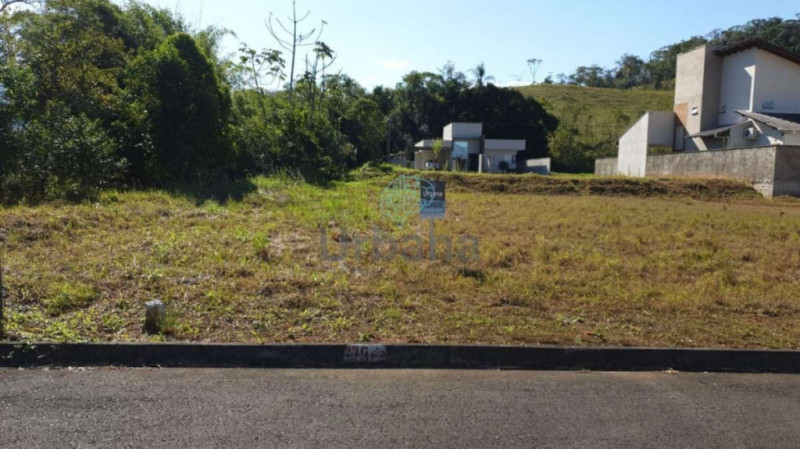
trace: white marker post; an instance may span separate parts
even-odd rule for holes
[[[430,217],[429,247],[429,260],[435,260],[435,242],[434,227],[435,229],[434,219]],[[0,301],[0,305],[2,304]]]

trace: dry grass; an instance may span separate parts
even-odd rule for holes
[[[4,240],[7,330],[13,340],[170,340],[260,342],[336,342],[351,341],[743,347],[800,348],[800,201],[767,200],[720,181],[632,181],[570,177],[529,181],[534,184],[564,181],[580,187],[568,195],[515,194],[536,189],[509,177],[451,177],[447,220],[436,224],[439,235],[481,237],[480,261],[466,265],[456,261],[382,261],[351,256],[340,262],[321,260],[318,226],[326,226],[332,238],[347,241],[339,227],[344,224],[354,235],[367,235],[373,225],[397,237],[413,231],[425,236],[426,227],[415,222],[404,232],[382,222],[377,206],[379,190],[393,175],[361,172],[355,181],[322,188],[283,179],[255,179],[257,190],[239,202],[198,204],[190,198],[160,192],[107,193],[95,204],[0,208],[0,240]],[[156,297],[167,302],[170,326],[160,337],[142,335],[144,302]],[[644,185],[650,197],[631,196],[631,188],[602,190],[585,187],[594,183]],[[502,194],[474,193],[473,189],[504,183],[518,186]],[[665,192],[649,188],[664,184],[672,186]]]

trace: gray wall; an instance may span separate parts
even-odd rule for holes
[[[521,163],[518,161],[519,172],[520,171],[524,173],[535,173],[545,175],[549,175],[551,166],[551,158],[539,158],[535,159],[528,159]]]
[[[651,155],[647,156],[646,176],[676,176],[738,179],[751,182],[755,189],[767,197],[786,195],[800,196],[800,146],[773,146],[766,147],[726,150],[712,150],[701,152],[675,153],[659,155]],[[604,158],[595,160],[595,174],[601,176],[616,175],[617,158]]]
[[[618,162],[617,173],[629,176],[642,177],[646,175],[646,162],[649,146],[654,145],[672,147],[673,143],[675,124],[675,114],[670,111],[649,111],[641,118],[619,139],[618,148]]]
[[[722,67],[722,58],[713,54],[714,48],[708,44],[678,55],[676,66],[676,79],[674,103],[674,110],[678,119],[678,124],[684,127],[685,135],[694,134],[703,130],[716,128],[719,122],[718,118],[720,91],[719,87]],[[706,150],[703,140],[699,138],[685,140],[685,149],[689,151]],[[693,108],[697,108],[697,114],[692,114]]]
[[[751,182],[754,188],[767,197],[782,195],[800,195],[800,147],[788,146],[769,147],[684,153],[648,156],[646,176],[680,176],[703,177],[721,177],[739,179]]]
[[[618,164],[617,158],[610,158],[595,159],[595,174],[601,176],[614,176],[618,174],[617,168]]]
[[[781,146],[776,147],[775,174],[773,192],[773,196],[788,195],[800,196],[800,146]]]

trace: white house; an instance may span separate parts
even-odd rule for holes
[[[441,167],[451,170],[463,170],[483,172],[496,172],[515,171],[517,167],[517,153],[525,150],[526,140],[498,139],[487,139],[483,134],[482,123],[453,122],[443,128],[442,147],[443,153],[437,158],[433,151],[435,141],[431,139],[421,140],[415,144],[414,161],[414,168],[420,170],[425,169],[432,163],[438,161],[446,166]]]
[[[765,194],[800,194],[800,171],[795,175],[786,170],[789,160],[795,165],[795,156],[800,154],[800,125],[800,56],[758,39],[753,39],[722,48],[704,45],[679,55],[677,59],[674,111],[650,111],[638,120],[619,140],[618,158],[596,161],[596,173],[632,176],[661,175],[705,175],[728,176],[750,180],[762,186]],[[648,155],[652,147],[670,148],[671,155]],[[727,154],[719,150],[765,149],[761,152]],[[766,174],[772,170],[773,179],[766,179]],[[755,162],[761,164],[757,174],[754,168]],[[713,152],[702,157],[691,154]],[[775,166],[760,170],[770,164]]]

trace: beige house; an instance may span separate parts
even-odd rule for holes
[[[800,171],[796,175],[786,170],[790,160],[795,166],[795,155],[800,156],[800,56],[760,40],[753,39],[723,48],[704,45],[682,54],[677,57],[675,96],[673,111],[652,111],[647,113],[620,138],[617,158],[600,159],[596,163],[595,173],[633,176],[668,175],[726,176],[751,180],[765,195],[800,194]],[[662,155],[647,154],[654,147],[670,148],[672,154]],[[729,153],[734,150],[751,150],[746,152]]]
[[[517,153],[525,150],[526,140],[500,139],[486,139],[483,134],[482,123],[455,122],[444,126],[442,140],[442,150],[438,158],[434,152],[434,139],[421,140],[415,144],[414,161],[414,168],[420,170],[429,169],[437,162],[441,169],[497,173],[517,170]]]

